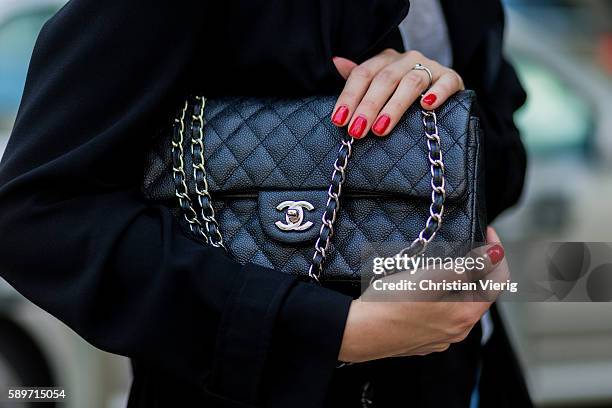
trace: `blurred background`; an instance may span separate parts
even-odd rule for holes
[[[567,241],[612,242],[612,0],[508,0],[507,54],[515,64],[529,95],[528,103],[516,116],[529,154],[529,167],[525,193],[519,206],[502,217],[496,225],[505,242],[537,239]],[[504,303],[502,307],[527,377],[533,398],[539,407],[612,407],[612,303]],[[125,359],[99,351],[86,343],[55,319],[21,297],[0,278],[0,384],[27,385],[54,383],[65,388],[71,396],[65,407],[113,408],[125,406],[130,380],[129,367]],[[64,0],[0,0],[0,155],[4,150],[18,106],[34,42],[44,21],[62,6]]]

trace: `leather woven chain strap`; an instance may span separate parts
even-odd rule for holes
[[[173,176],[175,188],[175,194],[178,199],[182,214],[193,233],[203,238],[208,245],[225,248],[222,235],[217,221],[208,188],[204,159],[203,133],[204,123],[203,115],[205,103],[205,98],[196,97],[191,118],[191,152],[193,176],[195,183],[195,189],[197,197],[196,202],[197,211],[195,209],[186,184],[186,176],[184,166],[184,150],[183,146],[185,127],[185,119],[189,105],[187,100],[175,119],[173,127],[172,148]]]
[[[189,107],[189,100],[186,101],[174,120],[172,142],[173,177],[176,195],[182,215],[188,224],[191,232],[203,238],[208,245],[225,248],[221,231],[217,221],[208,188],[204,157],[204,111],[206,99],[197,95],[193,100],[193,106],[190,119],[191,133],[191,149],[192,169],[196,195],[195,201],[189,196],[184,165],[184,150],[183,146],[186,126],[186,118]],[[441,141],[438,132],[437,117],[435,112],[422,110],[422,118],[428,149],[428,158],[430,165],[432,194],[428,220],[416,239],[398,255],[417,256],[424,252],[429,242],[433,240],[441,226],[446,196],[445,185],[445,169],[442,156]],[[354,139],[343,133],[339,151],[336,158],[329,188],[326,209],[322,216],[322,224],[317,241],[314,246],[314,253],[308,274],[313,281],[319,283],[334,231],[334,226],[340,206],[340,198],[349,160],[351,156]]]

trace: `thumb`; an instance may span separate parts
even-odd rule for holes
[[[348,59],[340,57],[334,57],[333,62],[336,68],[342,77],[346,80],[349,76],[351,72],[357,65],[356,63]]]

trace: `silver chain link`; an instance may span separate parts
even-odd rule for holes
[[[188,101],[185,101],[184,105],[177,117],[174,120],[172,144],[173,177],[175,186],[175,194],[178,199],[184,218],[187,222],[192,233],[203,237],[208,244],[208,238],[204,232],[202,226],[192,205],[186,182],[186,175],[184,169],[184,155],[183,146],[185,130],[185,118],[188,107]]]
[[[323,268],[323,264],[326,258],[327,254],[334,231],[334,226],[340,206],[340,198],[342,187],[346,177],[345,173],[348,162],[352,153],[352,147],[355,139],[351,137],[343,136],[342,140],[342,144],[338,152],[338,155],[334,163],[334,169],[331,179],[332,181],[328,190],[328,199],[326,205],[326,210],[321,217],[322,224],[318,238],[314,246],[315,251],[310,265],[308,274],[310,278],[319,283]]]
[[[428,158],[430,166],[432,192],[428,218],[423,229],[420,232],[418,236],[410,245],[399,252],[396,256],[402,256],[413,257],[421,255],[426,249],[427,245],[432,241],[441,227],[446,197],[445,182],[445,168],[442,156],[441,140],[438,132],[437,116],[434,111],[428,111],[422,110],[424,128],[428,147]],[[379,279],[387,275],[387,274],[373,276],[372,281]]]
[[[173,172],[175,188],[175,194],[179,201],[179,205],[192,233],[203,238],[208,245],[225,248],[212,205],[212,200],[208,192],[208,187],[206,173],[204,166],[203,145],[203,112],[205,100],[196,98],[200,103],[193,109],[197,109],[192,116],[191,151],[193,174],[199,214],[193,206],[186,182],[186,176],[184,162],[185,119],[190,102],[186,101],[178,116],[174,121],[172,147]]]
[[[430,166],[432,192],[428,218],[423,229],[409,247],[402,250],[398,255],[406,255],[410,257],[418,256],[424,252],[427,246],[434,238],[441,226],[446,196],[445,185],[445,169],[442,156],[442,152],[437,121],[437,116],[435,112],[422,110],[422,118],[428,149],[428,158]],[[309,276],[319,284],[321,275],[333,233],[333,223],[335,222],[340,205],[339,200],[342,185],[345,179],[345,171],[351,154],[353,139],[347,140],[343,138],[343,144],[338,154],[332,175],[332,180],[328,192],[329,197],[327,202],[326,209],[322,217],[323,224],[318,238],[315,244],[315,250],[309,271]],[[385,275],[376,275],[372,280],[381,278]],[[341,178],[335,179],[339,171]],[[342,150],[346,149],[345,155]]]
[[[200,96],[195,96],[196,103],[194,107],[194,113],[192,116],[192,130],[191,147],[193,174],[199,212],[200,218],[204,223],[210,246],[225,248],[219,225],[215,217],[215,212],[212,203],[212,199],[209,193],[206,170],[204,164],[204,147],[203,143],[204,131],[204,111],[206,99]]]

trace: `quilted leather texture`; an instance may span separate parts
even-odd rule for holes
[[[218,220],[230,255],[242,263],[251,262],[296,275],[306,275],[320,227],[330,179],[343,130],[332,125],[329,120],[335,101],[333,95],[298,99],[258,98],[220,98],[207,101],[204,115],[206,120],[204,138],[207,178]],[[428,153],[420,109],[416,104],[410,109],[390,136],[386,138],[369,137],[355,142],[342,195],[340,211],[323,275],[324,280],[354,280],[359,278],[364,257],[374,251],[373,246],[383,243],[407,246],[417,237],[428,216],[431,193]],[[472,116],[473,92],[465,91],[454,96],[437,112],[446,176],[447,198],[442,226],[434,241],[443,244],[455,254],[460,254],[475,243],[484,241],[484,222],[480,131],[477,119]],[[144,197],[154,202],[162,202],[176,209],[178,205],[173,182],[170,129],[165,129],[154,139],[146,165],[143,183]],[[275,221],[285,222],[285,213],[275,207],[285,200],[306,200],[314,206],[313,210],[304,212],[304,222],[312,222],[312,227],[305,231],[283,231],[275,226]],[[190,158],[191,134],[187,125],[184,144],[187,181],[191,196],[196,197]]]

